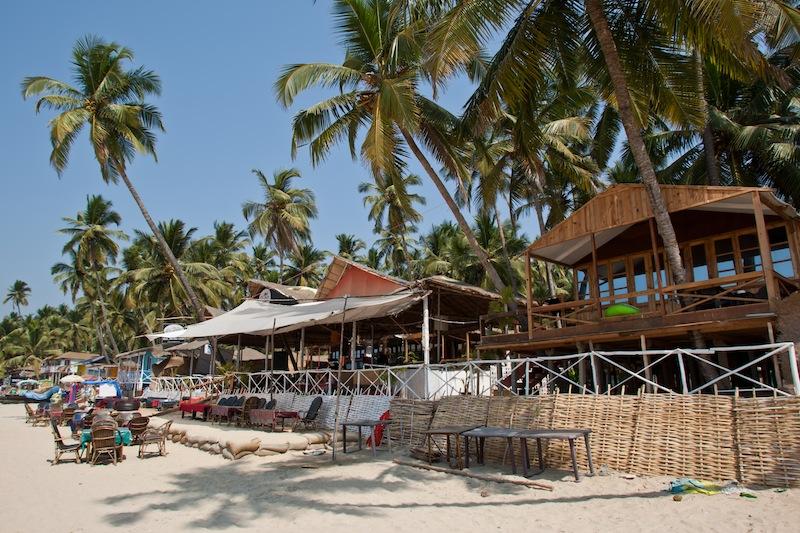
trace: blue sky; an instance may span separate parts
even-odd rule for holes
[[[64,238],[57,233],[63,216],[72,216],[82,207],[88,194],[103,194],[123,217],[123,230],[145,229],[144,221],[125,187],[103,184],[86,138],[75,144],[69,166],[60,179],[49,165],[48,113],[34,114],[33,102],[21,100],[19,84],[26,75],[45,75],[68,80],[70,49],[77,38],[90,33],[124,44],[136,52],[136,64],[155,70],[162,77],[163,95],[153,101],[163,112],[167,132],[159,136],[158,161],[139,157],[129,172],[155,219],[179,218],[198,228],[198,235],[210,234],[214,220],[227,220],[244,227],[241,205],[244,200],[258,198],[259,190],[250,169],[259,168],[270,174],[274,169],[296,165],[305,177],[299,183],[315,191],[320,215],[312,225],[314,244],[321,249],[336,250],[335,233],[354,233],[371,243],[373,234],[356,185],[370,178],[363,164],[352,161],[345,146],[335,150],[325,163],[313,169],[305,151],[293,162],[290,153],[290,125],[293,114],[303,106],[321,98],[325,93],[311,91],[286,111],[275,100],[272,85],[284,64],[317,61],[341,62],[342,57],[330,14],[330,2],[305,0],[212,2],[208,1],[144,1],[133,4],[99,1],[49,1],[3,3],[0,13],[0,163],[1,196],[0,205],[0,250],[0,289],[3,295],[16,278],[26,280],[32,288],[29,311],[67,301],[52,281],[49,268],[60,260]],[[421,230],[452,216],[426,178],[421,191],[428,199]],[[451,84],[439,102],[457,112],[472,88],[464,82]],[[0,306],[0,315],[11,311],[9,304]],[[410,169],[422,175],[421,169],[413,163]],[[525,233],[535,235],[533,226]]]

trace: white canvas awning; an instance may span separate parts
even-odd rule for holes
[[[313,325],[337,323],[341,321],[345,298],[337,298],[329,300],[305,302],[290,306],[268,303],[257,300],[247,300],[233,310],[203,322],[191,325],[182,330],[167,333],[148,335],[151,340],[157,338],[174,338],[187,339],[216,337],[239,334],[267,335],[273,332],[279,333],[293,331]],[[345,311],[345,320],[349,322],[394,315],[402,311],[424,297],[425,293],[408,291],[404,291],[393,295],[366,297],[352,297],[347,299],[347,307]]]

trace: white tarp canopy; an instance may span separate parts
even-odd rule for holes
[[[337,323],[341,321],[345,298],[337,298],[329,300],[305,302],[290,306],[270,303],[257,300],[247,300],[233,310],[203,322],[190,325],[182,330],[167,333],[147,335],[148,339],[163,338],[176,338],[185,339],[215,337],[238,334],[268,335],[273,332],[278,333],[293,331],[313,325]],[[404,291],[391,295],[368,297],[351,297],[346,299],[345,321],[352,322],[397,314],[424,297],[424,293],[408,291]]]

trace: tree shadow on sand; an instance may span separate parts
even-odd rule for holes
[[[348,458],[333,464],[328,456],[311,458],[301,457],[286,461],[240,466],[236,464],[226,463],[211,468],[200,468],[173,476],[167,489],[124,494],[105,498],[102,502],[113,507],[125,506],[125,512],[113,512],[107,515],[105,523],[113,526],[131,528],[150,514],[166,511],[195,510],[196,516],[184,526],[191,528],[211,528],[244,527],[266,515],[276,515],[286,519],[310,509],[320,512],[357,517],[382,517],[386,510],[425,508],[474,508],[485,506],[495,509],[528,504],[562,502],[583,502],[596,499],[639,498],[664,497],[664,492],[590,495],[578,497],[549,497],[549,493],[541,493],[542,497],[518,498],[524,494],[530,494],[530,488],[515,485],[490,483],[466,478],[455,478],[473,493],[491,485],[492,496],[507,495],[516,497],[503,502],[493,498],[480,501],[421,501],[389,503],[370,502],[369,494],[375,491],[395,492],[409,487],[411,483],[429,485],[443,480],[447,474],[429,472],[388,462],[381,462],[377,475],[349,476],[347,466],[371,459],[361,458]],[[549,471],[539,479],[558,482],[565,473],[557,471]],[[320,500],[320,493],[327,495],[340,493],[343,497],[335,502]],[[213,502],[213,509],[200,513],[200,503]],[[152,504],[153,495],[160,503]],[[352,495],[360,495],[356,501]]]

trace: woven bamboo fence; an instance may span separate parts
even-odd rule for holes
[[[555,394],[541,397],[501,397],[485,398],[462,396],[442,398],[434,408],[433,403],[399,399],[392,402],[393,417],[401,416],[408,420],[411,412],[416,413],[418,428],[425,427],[423,420],[427,415],[431,427],[478,424],[517,428],[589,428],[594,462],[618,471],[650,475],[687,476],[715,480],[737,479],[752,485],[779,486],[800,486],[800,398],[736,398],[728,396],[643,394],[637,395],[589,395]],[[568,443],[554,439],[545,450],[548,467],[563,468],[570,466]],[[489,462],[508,464],[504,443],[499,439],[486,439],[486,457]],[[420,428],[411,439],[398,438],[403,444],[421,445],[422,436]],[[578,458],[585,470],[586,458],[583,443],[578,443]],[[529,442],[531,458],[535,457],[535,444]]]
[[[776,486],[800,486],[800,398],[785,399],[781,398],[736,398],[734,402],[735,432],[738,449],[738,477],[744,482],[757,485]]]

